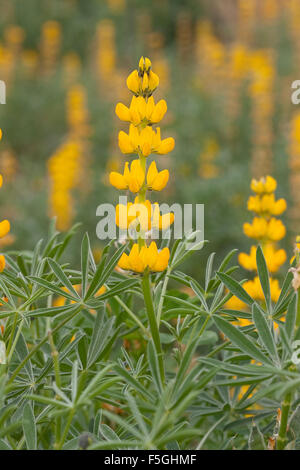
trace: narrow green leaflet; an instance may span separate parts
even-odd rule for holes
[[[278,361],[278,356],[274,337],[269,326],[265,317],[261,311],[257,304],[253,304],[252,311],[253,320],[255,325],[257,329],[258,334],[262,342],[269,354],[271,359],[274,361]]]
[[[223,332],[232,342],[236,346],[243,352],[252,358],[256,360],[265,364],[272,364],[269,358],[256,346],[252,340],[251,340],[243,333],[236,327],[223,318],[218,317],[214,317],[214,320],[219,330]]]
[[[254,301],[238,282],[225,273],[217,272],[217,275],[231,293],[250,306],[252,305]]]
[[[258,274],[264,295],[266,302],[267,307],[269,312],[271,312],[271,298],[270,285],[269,274],[267,266],[263,252],[260,246],[258,246],[256,254],[256,258]]]
[[[23,413],[23,418],[22,422],[23,428],[26,444],[28,450],[35,450],[37,447],[37,435],[35,419],[32,406],[31,405],[28,401],[24,408]]]

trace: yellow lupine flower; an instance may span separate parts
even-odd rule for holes
[[[160,128],[157,128],[155,132],[149,125],[140,131],[132,124],[130,124],[129,133],[127,135],[124,131],[120,131],[119,136],[119,145],[121,152],[125,154],[129,154],[136,153],[141,154],[146,157],[150,155],[151,153],[164,154],[168,153],[174,149],[175,143],[174,138],[168,138],[161,141]]]
[[[266,262],[268,269],[272,274],[278,271],[281,265],[285,263],[287,256],[285,250],[282,249],[276,250],[274,246],[270,243],[265,245],[263,251]],[[253,245],[250,250],[250,254],[249,255],[245,253],[240,253],[238,259],[241,266],[248,270],[252,271],[257,271],[256,257],[256,253],[257,247]]]
[[[149,124],[153,124],[157,123],[162,120],[167,110],[167,105],[165,100],[160,100],[156,105],[152,96],[146,101],[144,97],[140,96],[133,96],[131,103],[129,108],[122,103],[118,103],[115,111],[120,120],[124,121],[128,121],[135,125],[139,125],[141,123]]]
[[[160,172],[158,172],[155,161],[153,161],[150,165],[147,174],[147,185],[148,189],[158,191],[162,191],[160,190],[164,189],[168,182],[169,178],[169,172],[168,170],[164,170]]]
[[[170,255],[169,249],[166,247],[159,251],[155,242],[151,242],[150,246],[148,248],[146,245],[140,248],[138,244],[134,244],[131,250],[129,255],[123,253],[119,261],[118,266],[122,269],[142,273],[147,269],[152,272],[160,272],[165,270],[168,264],[169,259]]]
[[[125,164],[124,171],[123,175],[117,172],[110,172],[109,178],[111,185],[120,190],[124,190],[128,189],[132,192],[135,193],[139,192],[144,182],[145,178],[145,174],[140,162],[140,160],[133,160],[129,170],[129,164],[127,161]]]
[[[254,212],[258,214],[273,215],[281,215],[286,209],[287,205],[285,199],[282,198],[276,201],[274,194],[265,194],[261,197],[258,195],[254,196],[250,196],[248,200],[248,210]]]
[[[253,179],[251,182],[251,187],[252,191],[258,194],[262,194],[264,193],[268,194],[272,193],[276,190],[277,186],[277,182],[274,178],[270,176],[266,176],[264,179],[264,177],[259,180]]]
[[[285,237],[286,231],[285,227],[281,221],[274,218],[272,218],[268,221],[262,218],[254,217],[252,224],[248,223],[244,223],[243,228],[244,232],[248,237],[256,239],[261,240],[267,239],[273,241],[278,241]]]
[[[153,228],[164,230],[174,223],[174,214],[172,213],[160,214],[159,205],[158,203],[150,204],[152,203],[148,200],[140,202],[138,198],[136,198],[134,203],[129,202],[127,205],[119,204],[116,207],[116,224],[122,229],[127,229],[131,227],[139,225],[142,231],[146,232]]]

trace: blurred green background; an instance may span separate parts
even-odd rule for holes
[[[294,235],[299,231],[300,197],[300,149],[299,108],[291,103],[291,83],[299,77],[300,49],[300,2],[296,0],[151,0],[0,0],[0,78],[7,84],[7,105],[0,105],[0,126],[4,132],[0,147],[0,170],[5,180],[1,192],[1,217],[9,219],[12,226],[11,235],[0,242],[4,250],[33,249],[35,242],[47,234],[50,217],[56,214],[63,231],[74,222],[82,222],[81,232],[88,230],[96,253],[101,251],[101,243],[96,237],[96,207],[102,202],[117,202],[118,193],[108,185],[107,174],[112,169],[122,169],[125,159],[118,150],[117,137],[119,130],[127,128],[115,118],[114,107],[119,100],[129,105],[131,97],[126,87],[126,77],[136,67],[141,54],[150,57],[161,84],[155,98],[165,97],[168,104],[168,112],[161,125],[163,137],[173,136],[176,141],[175,150],[169,155],[157,159],[159,168],[169,168],[171,177],[168,187],[159,197],[165,202],[205,203],[205,238],[211,242],[204,250],[206,255],[215,250],[220,258],[230,249],[248,250],[252,243],[243,235],[242,224],[252,219],[246,208],[251,178],[272,174],[278,181],[277,196],[287,198],[288,210],[283,219],[287,226],[287,236],[281,244],[291,254]],[[80,140],[79,158],[70,159],[63,146],[65,141]],[[187,267],[192,275],[204,269],[198,258]],[[78,244],[71,251],[75,264],[79,253]],[[85,130],[77,135],[78,127]]]

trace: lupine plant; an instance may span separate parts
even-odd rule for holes
[[[116,225],[129,232],[127,238],[107,244],[98,263],[94,259],[88,234],[84,235],[78,254],[80,265],[73,268],[67,261],[69,241],[76,235],[76,226],[66,234],[59,234],[52,223],[48,239],[39,241],[32,251],[7,253],[1,262],[0,287],[1,291],[0,392],[0,449],[54,449],[293,449],[299,447],[299,393],[300,381],[296,341],[300,339],[299,250],[296,244],[293,266],[286,276],[276,302],[271,296],[270,278],[263,248],[259,244],[255,252],[256,270],[264,299],[254,299],[243,287],[238,266],[233,265],[236,250],[231,251],[218,266],[214,262],[214,252],[205,260],[200,250],[187,250],[194,233],[168,246],[150,239],[154,228],[162,230],[173,225],[173,214],[161,214],[158,205],[150,202],[148,194],[162,190],[168,182],[168,170],[158,171],[155,161],[148,164],[151,153],[165,154],[174,148],[173,138],[161,139],[159,128],[153,128],[163,117],[167,108],[164,99],[155,104],[152,94],[160,82],[148,58],[142,58],[136,71],[129,75],[127,84],[133,95],[130,108],[118,103],[116,113],[122,120],[130,122],[129,134],[119,132],[119,147],[124,154],[136,154],[138,158],[124,164],[124,173],[110,173],[110,182],[117,189],[135,194],[134,201],[116,208]],[[200,263],[206,263],[205,279],[194,279],[179,268],[191,255],[198,257]],[[241,301],[241,309],[228,308],[228,303],[233,296]],[[247,319],[247,324],[241,324],[239,319]],[[138,238],[132,238],[132,227]]]

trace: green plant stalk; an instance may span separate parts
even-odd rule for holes
[[[67,437],[75,412],[75,410],[73,407],[70,411],[65,428],[63,434],[59,443],[57,447],[57,450],[61,450]]]
[[[53,360],[54,369],[56,386],[61,389],[61,378],[60,373],[59,358],[59,354],[55,346],[52,333],[50,329],[48,333],[48,334],[50,346],[51,348],[51,353]],[[56,419],[55,433],[56,437],[55,442],[55,448],[59,448],[58,447],[61,437],[61,416],[57,416]],[[55,397],[58,401],[61,398],[58,396]]]
[[[291,400],[292,396],[290,391],[285,397],[282,403],[281,410],[281,417],[279,431],[277,441],[277,450],[282,450],[285,448],[287,441],[286,435],[287,431],[287,426],[289,414],[289,412],[291,405]]]
[[[14,318],[13,324],[10,336],[8,345],[7,346],[7,355],[8,355],[11,349],[13,341],[14,335],[16,329],[18,317],[18,312],[16,312]]]
[[[164,299],[170,275],[172,271],[172,267],[168,266],[164,280],[163,284],[160,298],[158,306],[157,319],[157,323],[160,324],[161,316],[163,307]]]
[[[14,339],[13,344],[12,344],[10,349],[9,350],[8,358],[7,361],[9,365],[10,362],[12,357],[16,346],[21,333],[24,321],[24,319],[22,319],[19,326],[18,330]],[[14,333],[13,331],[12,333]]]
[[[160,343],[159,329],[154,309],[152,296],[150,282],[149,273],[145,272],[142,279],[142,286],[147,314],[151,333],[156,351],[158,358],[160,373],[162,384],[166,383],[165,382],[165,376],[163,360],[161,342]]]
[[[149,333],[143,324],[136,316],[127,306],[118,296],[115,296],[116,301],[117,301],[133,320],[134,320],[144,333],[145,335],[149,337]]]

